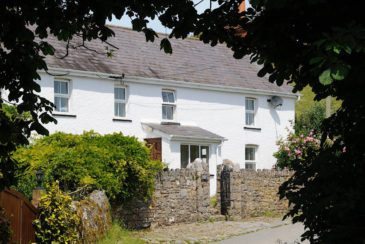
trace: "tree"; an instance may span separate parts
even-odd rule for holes
[[[330,96],[342,101],[342,107],[329,118],[324,120],[322,127],[322,144],[319,153],[308,156],[305,163],[292,164],[294,175],[280,187],[280,195],[287,198],[292,205],[288,215],[292,217],[294,222],[302,221],[307,228],[303,237],[314,243],[363,243],[365,239],[365,225],[363,221],[365,214],[365,207],[362,199],[365,199],[365,106],[363,98],[365,91],[364,81],[365,71],[365,23],[362,11],[355,1],[341,1],[311,0],[304,1],[282,0],[278,1],[256,0],[251,2],[253,9],[247,11],[241,25],[247,34],[240,42],[230,41],[236,57],[250,54],[253,61],[262,65],[260,76],[268,75],[270,81],[279,85],[286,81],[293,84],[295,92],[309,85],[316,95],[317,100]],[[329,146],[324,143],[328,137],[334,143]]]
[[[40,123],[55,121],[51,116],[52,104],[35,93],[40,89],[35,80],[39,79],[38,69],[47,69],[43,55],[54,55],[54,49],[45,41],[49,34],[67,42],[77,35],[84,40],[100,39],[105,42],[113,33],[105,24],[106,18],[111,19],[113,15],[118,19],[127,14],[131,19],[134,31],[144,31],[147,41],[153,41],[156,36],[155,32],[147,26],[149,18],[158,18],[164,26],[172,29],[170,38],[184,38],[192,32],[204,42],[213,45],[223,42],[234,51],[234,57],[239,58],[249,54],[252,61],[262,65],[259,76],[267,75],[270,81],[280,85],[286,82],[293,84],[294,91],[299,91],[309,85],[316,95],[317,100],[330,96],[343,101],[340,109],[323,123],[322,142],[328,137],[335,142],[329,147],[322,146],[318,155],[311,157],[306,164],[293,165],[295,173],[280,189],[281,196],[288,198],[293,207],[289,213],[294,221],[303,221],[307,229],[303,237],[314,243],[359,243],[364,241],[365,226],[362,220],[365,215],[365,208],[362,199],[365,199],[365,106],[363,101],[365,64],[365,33],[363,9],[358,5],[358,1],[322,0],[251,0],[252,8],[242,13],[237,12],[241,0],[218,0],[219,7],[213,10],[208,9],[201,14],[196,13],[193,2],[188,0],[154,0],[150,1],[134,0],[119,1],[115,0],[45,1],[35,0],[33,1],[1,1],[0,6],[0,88],[9,90],[9,102],[19,101],[18,112],[30,111],[32,119],[25,121],[11,121],[0,110],[0,158],[1,162],[0,187],[8,184],[13,172],[13,165],[10,160],[10,153],[18,143],[26,143],[26,137],[33,130],[44,134],[48,133]],[[168,39],[162,39],[161,48],[168,52],[172,51]]]

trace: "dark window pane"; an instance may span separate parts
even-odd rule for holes
[[[254,125],[254,115],[255,114],[251,113],[246,112],[246,125]]]
[[[209,166],[209,147],[207,146],[201,146],[201,151],[200,153],[202,161],[208,164]]]
[[[166,120],[173,120],[173,116],[174,106],[168,105],[162,105],[162,118]]]
[[[60,82],[58,81],[54,81],[54,93],[58,93],[59,95],[60,91]]]
[[[245,160],[247,160],[254,161],[255,159],[255,148],[250,147],[246,147],[245,152]]]
[[[255,109],[254,106],[255,100],[253,99],[246,99],[245,103],[246,109],[247,110],[255,111],[253,110]]]
[[[190,145],[190,162],[194,162],[195,159],[199,158],[199,146],[197,145]]]
[[[54,99],[54,103],[56,107],[55,111],[62,112],[68,112],[68,98],[60,97],[55,97]]]
[[[181,151],[181,168],[186,168],[189,162],[189,146],[187,145],[181,145],[180,149]]]
[[[115,105],[115,113],[114,115],[118,117],[124,117],[126,116],[125,105],[124,103],[120,103],[116,102]]]
[[[60,93],[62,94],[66,94],[67,96],[68,92],[68,82],[60,82]]]
[[[172,91],[162,91],[162,98],[164,103],[175,103],[175,101],[174,92]]]
[[[125,88],[117,87],[116,87],[114,89],[114,98],[117,99],[121,100],[125,100]]]

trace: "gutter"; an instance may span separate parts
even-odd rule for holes
[[[257,89],[246,88],[207,84],[198,83],[182,81],[171,80],[167,80],[155,78],[140,77],[134,76],[125,76],[124,80],[125,82],[156,85],[169,86],[207,90],[233,93],[237,93],[257,95],[267,95],[271,96],[275,95],[279,95],[283,97],[292,98],[298,99],[298,94],[289,93],[283,92],[279,92]],[[106,73],[100,72],[85,71],[69,69],[57,68],[49,67],[48,72],[57,76],[64,77],[70,76],[79,77],[84,77],[100,79],[115,81],[117,79],[114,77],[121,77],[121,74]],[[42,74],[48,74],[43,70],[37,71]]]

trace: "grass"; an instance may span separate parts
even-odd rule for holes
[[[98,244],[116,244],[120,243],[120,244],[124,243],[129,244],[141,244],[145,243],[144,241],[136,237],[133,237],[133,232],[125,229],[119,224],[114,222],[111,228],[103,239],[98,242]]]
[[[210,206],[214,208],[217,206],[217,199],[216,195],[215,195],[211,197],[210,200]]]

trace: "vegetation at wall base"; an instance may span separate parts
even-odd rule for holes
[[[78,237],[78,227],[80,220],[74,211],[72,210],[71,205],[72,200],[71,197],[64,193],[59,189],[58,181],[47,187],[47,193],[42,197],[38,207],[39,211],[38,217],[33,223],[35,229],[36,239],[37,243],[77,243]]]
[[[146,242],[137,237],[133,237],[133,232],[126,229],[122,227],[122,224],[117,223],[113,223],[112,227],[111,228],[108,232],[107,234],[102,240],[98,241],[98,244],[112,244],[119,243],[138,244],[142,244]]]

